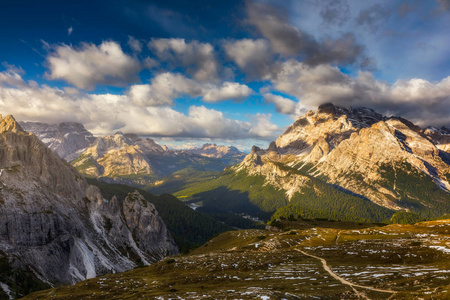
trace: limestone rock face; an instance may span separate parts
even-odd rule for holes
[[[123,213],[128,227],[132,233],[139,248],[154,255],[157,260],[165,256],[167,252],[172,253],[177,253],[177,247],[170,238],[169,240],[170,234],[157,212],[153,204],[146,201],[137,191],[128,195],[123,206]]]
[[[40,280],[52,284],[69,284],[106,273],[127,271],[139,264],[149,264],[167,255],[178,253],[176,245],[153,206],[145,201],[142,196],[139,197],[142,208],[136,207],[135,212],[128,212],[126,219],[123,212],[128,204],[121,204],[115,197],[110,200],[104,199],[97,188],[89,185],[79,173],[48,148],[33,134],[23,131],[18,123],[9,115],[4,119],[0,119],[0,257],[5,257],[18,272],[26,268],[31,269]],[[137,226],[127,222],[133,219],[141,220]]]
[[[308,111],[304,116],[299,118],[287,129],[285,133],[276,140],[277,147],[294,153],[314,145],[318,140],[322,139],[326,141],[332,148],[339,144],[342,140],[347,139],[352,133],[369,126],[384,119],[383,116],[370,109],[364,108],[348,108],[338,107],[330,103],[319,106],[318,111]]]
[[[237,171],[245,170],[250,174],[258,174],[266,176],[266,183],[285,190],[287,196],[291,197],[296,193],[301,193],[302,186],[308,185],[308,178],[300,174],[319,178],[334,186],[365,198],[381,206],[396,210],[407,210],[415,208],[428,209],[442,205],[442,201],[449,201],[450,157],[447,152],[450,139],[450,132],[446,128],[425,130],[400,117],[385,117],[368,108],[345,108],[327,104],[319,107],[317,111],[310,111],[298,119],[266,150],[254,148],[241,164],[233,168]],[[416,182],[413,180],[432,183],[436,189],[441,190],[439,200],[421,198],[405,187],[405,182]],[[285,168],[302,171],[287,173]]]
[[[32,132],[52,150],[56,152],[59,156],[69,162],[76,158],[86,149],[91,145],[95,138],[82,124],[78,123],[65,122],[58,124],[49,124],[37,122],[20,122],[20,124],[25,131]]]

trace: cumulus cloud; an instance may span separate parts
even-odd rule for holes
[[[272,93],[267,93],[263,95],[266,103],[270,103],[274,104],[275,108],[276,111],[283,114],[293,114],[297,111],[296,110],[297,103],[293,101],[290,99],[277,95],[271,94]]]
[[[128,36],[128,41],[127,43],[130,48],[135,52],[139,53],[143,50],[142,49],[143,46],[141,42],[132,36]]]
[[[352,33],[347,33],[336,39],[326,39],[323,41],[319,41],[312,35],[294,26],[288,22],[289,18],[285,13],[273,7],[261,2],[251,2],[249,1],[247,5],[248,23],[254,26],[264,38],[266,38],[270,43],[272,50],[276,53],[288,56],[302,57],[307,64],[315,65],[324,63],[343,64],[353,64],[365,58],[364,51],[364,47],[358,44]]]
[[[136,105],[131,95],[93,94],[86,93],[73,88],[60,89],[38,84],[34,82],[25,82],[14,70],[0,72],[0,106],[3,114],[12,114],[19,120],[30,120],[51,123],[66,121],[81,122],[90,130],[96,134],[111,134],[118,130],[125,132],[133,132],[141,135],[179,137],[237,139],[255,138],[262,139],[273,138],[274,132],[278,127],[270,123],[270,116],[256,115],[259,121],[255,123],[253,117],[249,115],[249,121],[240,121],[227,118],[222,112],[202,106],[191,106],[187,115],[179,112],[168,106],[152,106],[144,107]],[[135,90],[135,97],[148,92],[141,87]],[[253,129],[252,124],[261,125],[265,121],[265,130],[259,129]]]
[[[244,99],[252,94],[252,90],[248,86],[234,82],[225,82],[220,86],[207,86],[204,90],[203,101],[208,102],[216,102],[226,100],[230,100],[230,99],[239,101]]]
[[[248,75],[255,76],[263,77],[268,73],[272,60],[272,55],[269,43],[266,39],[242,39],[241,40],[227,41],[224,44],[224,48],[227,56]]]
[[[11,66],[7,64],[3,64],[8,68],[6,71],[0,72],[0,84],[5,86],[21,87],[26,86],[25,82],[22,78],[20,74],[22,74],[24,70],[16,68],[15,66]]]
[[[202,91],[201,87],[197,82],[186,77],[180,74],[168,73],[169,72],[159,74],[154,78],[152,80],[151,84],[139,85],[135,85],[131,86],[128,94],[135,105],[142,106],[155,106],[172,105],[174,98],[180,97],[182,95],[187,95],[197,97],[201,95]]]
[[[110,41],[101,43],[99,46],[92,44],[84,43],[79,47],[74,47],[64,44],[53,47],[53,51],[47,56],[47,64],[50,71],[45,75],[49,79],[63,80],[79,88],[87,90],[93,90],[99,84],[104,84],[116,86],[123,86],[128,83],[139,81],[138,73],[142,70],[142,64],[136,59],[124,53],[118,43]]]
[[[186,68],[186,71],[196,79],[202,81],[210,81],[217,78],[219,69],[219,65],[216,59],[213,46],[208,43],[201,43],[197,41],[187,42],[183,39],[171,38],[163,38],[161,39],[153,39],[148,43],[148,47],[153,50],[160,60],[167,62],[174,68],[181,67]]]
[[[256,115],[250,116],[251,121],[252,125],[250,131],[252,135],[256,136],[269,138],[273,138],[274,134],[274,132],[278,132],[279,130],[278,126],[276,125],[271,123],[270,120],[271,115],[269,114],[265,114],[257,113]]]
[[[328,65],[310,66],[298,61],[291,60],[284,63],[279,72],[273,75],[272,82],[276,89],[298,97],[301,103],[309,108],[315,108],[319,105],[328,102],[344,106],[367,106],[387,115],[398,115],[404,117],[421,125],[443,125],[450,124],[450,76],[434,83],[423,79],[399,80],[392,84],[375,79],[371,73],[362,71],[355,77],[342,73],[339,68]]]
[[[196,81],[179,74],[167,72],[159,74],[152,80],[151,84],[137,85],[131,86],[129,90],[128,95],[135,105],[142,106],[155,106],[172,105],[174,99],[185,95],[193,97],[201,97],[204,102],[217,102],[227,100],[234,100],[239,101],[249,96],[253,92],[248,86],[234,82],[225,82],[220,85],[212,83],[205,83]]]

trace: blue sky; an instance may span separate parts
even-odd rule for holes
[[[283,1],[258,0],[238,1],[124,1],[1,1],[0,15],[0,111],[3,115],[12,114],[19,120],[39,121],[52,123],[66,121],[81,122],[96,135],[110,134],[118,130],[154,137],[158,142],[174,147],[196,146],[206,142],[237,145],[241,150],[248,150],[254,144],[265,147],[280,134],[299,116],[325,102],[346,106],[366,106],[388,115],[400,115],[422,125],[450,125],[450,36],[447,31],[450,24],[450,0],[389,0],[359,1],[355,0]]]

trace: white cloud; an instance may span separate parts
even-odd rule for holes
[[[166,72],[159,74],[152,79],[151,84],[138,85],[134,85],[130,87],[128,94],[135,105],[142,106],[155,106],[172,105],[174,99],[185,95],[193,97],[202,97],[203,101],[210,103],[227,100],[241,100],[250,95],[252,91],[248,86],[233,82],[225,82],[220,85],[212,83],[205,83],[196,81],[188,78],[180,74]]]
[[[201,43],[197,41],[187,42],[183,39],[170,38],[172,39],[152,39],[148,44],[149,49],[153,50],[158,57],[158,58],[171,64],[173,68],[182,67],[197,80],[204,81],[211,81],[217,78],[219,69],[219,65],[216,59],[213,46],[208,43]]]
[[[169,72],[160,74],[153,78],[151,84],[139,85],[130,86],[129,95],[134,104],[140,106],[152,106],[171,105],[174,99],[183,95],[196,96],[200,96],[202,92],[202,88],[199,83],[180,74],[168,73]]]
[[[73,31],[73,27],[72,26],[67,29],[68,31],[68,35],[70,36],[71,35]]]
[[[142,135],[159,136],[201,138],[241,139],[254,138],[266,139],[277,127],[269,122],[268,118],[258,114],[255,120],[251,115],[249,122],[226,118],[222,112],[202,106],[191,106],[186,114],[179,112],[168,106],[153,106],[143,107],[135,104],[136,99],[133,100],[131,95],[93,94],[82,92],[74,88],[57,89],[44,85],[39,85],[35,82],[26,82],[16,73],[11,70],[0,73],[0,100],[1,114],[12,114],[19,120],[28,120],[55,123],[66,121],[80,122],[84,124],[88,130],[101,135],[114,133],[115,131],[132,132]],[[145,88],[136,88],[134,97],[147,93]],[[257,130],[252,128],[252,123],[258,126]],[[190,86],[182,89],[190,90]]]
[[[259,39],[255,40],[251,39],[240,39],[242,40],[228,41],[223,46],[228,57],[236,63],[243,71],[252,76],[259,76],[263,77],[268,71],[272,61],[272,56],[269,43],[266,39]]]
[[[226,100],[242,100],[252,94],[252,90],[248,86],[240,84],[236,82],[225,82],[220,86],[212,86],[210,85],[204,88],[203,101],[208,102],[216,102]]]
[[[48,79],[61,79],[81,89],[92,90],[99,84],[104,84],[116,86],[123,86],[128,83],[139,81],[138,73],[142,70],[142,64],[136,59],[124,53],[118,43],[110,41],[97,45],[84,43],[78,48],[63,44],[54,47],[52,52],[47,57],[47,62],[50,72],[45,74]]]
[[[13,66],[6,65],[9,69],[3,72],[0,72],[0,85],[7,85],[17,87],[21,87],[26,85],[20,74],[21,72],[21,68],[20,70],[16,68]]]
[[[421,125],[443,125],[450,124],[450,76],[434,83],[423,79],[398,80],[392,85],[386,82],[376,80],[370,72],[361,72],[355,77],[342,73],[339,68],[328,65],[321,65],[313,67],[297,61],[291,60],[284,63],[278,72],[274,73],[271,79],[275,89],[292,95],[299,98],[300,103],[309,108],[315,108],[319,105],[328,102],[343,106],[367,106],[386,114],[393,114],[401,116]]]
[[[296,110],[297,103],[287,98],[281,96],[268,93],[263,95],[266,103],[273,103],[277,112],[284,114],[293,114],[297,111]]]
[[[257,113],[256,115],[250,116],[251,122],[252,124],[250,132],[254,135],[257,136],[270,138],[274,139],[274,133],[278,132],[280,130],[277,125],[271,123],[270,121],[271,115],[269,114],[265,114]]]
[[[141,42],[132,36],[128,36],[128,44],[131,49],[135,52],[139,53],[143,50],[142,49],[143,46]]]

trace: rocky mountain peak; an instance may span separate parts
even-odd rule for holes
[[[320,113],[337,114],[338,112],[338,107],[331,103],[327,103],[320,105],[318,108],[318,112]]]
[[[287,185],[281,187],[286,190],[286,195],[291,196],[305,188],[301,180],[301,174],[317,177],[337,187],[366,198],[380,206],[395,210],[426,210],[433,205],[435,210],[446,199],[450,199],[450,138],[445,128],[428,128],[424,130],[413,123],[401,117],[393,117],[387,118],[369,108],[342,108],[329,103],[321,106],[315,111],[310,111],[298,119],[265,151],[255,147],[242,164],[236,166],[236,170],[246,170],[250,174],[260,174],[266,176],[266,182],[278,187],[282,176]],[[433,190],[433,196],[426,195],[417,190],[412,191],[409,184],[427,181],[429,191]],[[288,179],[283,172],[273,167],[282,163],[288,168],[298,169],[300,174],[293,174]]]
[[[297,152],[312,146],[323,138],[329,144],[331,148],[335,146],[343,140],[349,137],[351,133],[355,132],[362,128],[366,128],[374,124],[387,118],[371,109],[362,107],[348,108],[333,105],[332,103],[327,103],[322,105],[315,111],[308,111],[305,115],[300,117],[287,129],[285,133],[278,138],[276,142],[277,147],[282,149],[286,152]]]
[[[252,146],[250,155],[251,154],[256,154],[261,151],[261,148],[260,148],[255,145],[253,146]]]
[[[0,133],[8,132],[12,132],[16,133],[25,131],[22,128],[12,115],[9,115],[3,119],[1,115],[0,116]]]

